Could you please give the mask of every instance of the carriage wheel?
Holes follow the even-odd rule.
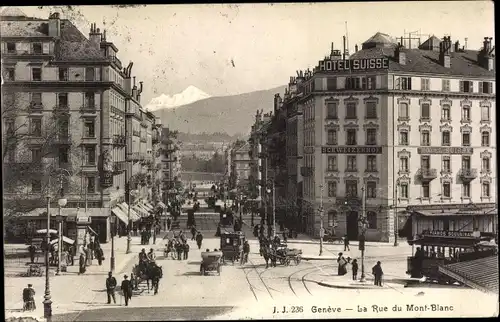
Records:
[[[285,266],[289,266],[290,264],[290,260],[291,259],[287,258],[285,260]]]

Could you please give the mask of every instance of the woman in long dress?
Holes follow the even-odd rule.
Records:
[[[84,274],[86,270],[86,262],[85,257],[83,253],[81,253],[79,259],[79,274]]]
[[[347,270],[346,267],[348,262],[347,261],[343,256],[343,253],[339,253],[338,255],[339,255],[337,260],[338,264],[338,275],[341,276],[347,274]]]

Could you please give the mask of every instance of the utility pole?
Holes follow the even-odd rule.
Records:
[[[398,229],[399,224],[398,211],[397,203],[398,199],[398,188],[399,182],[397,179],[395,187],[394,206],[394,232],[395,236],[394,243],[394,247],[397,247],[398,245],[398,235],[399,227]]]
[[[361,239],[359,245],[359,247],[361,251],[361,275],[360,282],[365,282],[365,271],[364,262],[365,242],[366,220],[365,205],[366,193],[364,185],[362,187],[362,218],[361,223],[362,221]]]
[[[324,184],[320,185],[320,192],[321,190],[320,197],[320,206],[319,210],[320,222],[320,247],[319,256],[322,256],[323,250],[323,238],[324,234],[323,219],[324,210],[323,209],[323,198]]]
[[[264,220],[267,221],[268,225],[268,230],[270,224],[268,220],[267,211],[267,203],[268,199],[267,190],[267,172],[268,174],[267,167],[267,156],[264,160],[265,167],[264,178],[263,182],[261,184],[263,183],[264,191]]]
[[[129,174],[128,151],[128,146],[129,140],[127,128],[127,124],[125,124],[125,137],[126,141],[125,148],[125,178],[126,182],[125,182],[127,202],[127,222],[128,220],[127,227],[127,243],[126,254],[131,253],[131,221],[130,210],[131,206],[130,189],[131,191]],[[131,146],[132,144],[132,140],[130,140]]]
[[[272,188],[273,200],[272,198],[273,206],[273,237],[277,236],[276,235],[276,221],[275,204],[275,178],[273,178],[272,184]]]

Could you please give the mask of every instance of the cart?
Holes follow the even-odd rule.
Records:
[[[293,260],[296,265],[297,265],[301,262],[302,250],[298,249],[290,249],[285,246],[281,245],[277,248],[276,253],[277,259],[279,260],[280,264],[285,266],[289,266],[291,261]]]
[[[218,275],[220,275],[221,267],[221,260],[223,256],[223,252],[203,252],[201,253],[202,259],[202,261],[200,265],[200,272],[202,276],[205,276],[209,274],[207,273],[213,272],[217,272]]]
[[[243,250],[243,244],[245,240],[245,235],[241,232],[236,232],[231,228],[226,228],[221,231],[220,248],[223,254],[222,261],[225,264],[226,261],[231,261],[234,266],[234,261],[238,261]]]

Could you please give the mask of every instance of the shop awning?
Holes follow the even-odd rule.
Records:
[[[163,202],[159,201],[158,203],[158,207],[159,206],[162,208],[167,208],[167,207]]]
[[[122,211],[120,207],[117,206],[112,209],[112,213],[116,215],[116,217],[120,219],[124,224],[128,224],[128,216]]]
[[[133,209],[140,214],[141,217],[145,217],[149,216],[149,215],[148,211],[138,205],[136,205],[131,208]]]
[[[153,207],[150,203],[144,202],[142,205],[147,209],[150,211],[153,211],[154,209],[154,205]]]
[[[98,235],[90,226],[86,226],[87,228],[90,232],[92,234],[96,236],[98,236]]]
[[[123,211],[127,216],[128,219],[128,213],[130,209],[130,215],[132,222],[135,222],[139,220],[140,218],[140,216],[132,209],[134,208],[129,208],[128,204],[125,202],[122,203],[117,205],[123,210]]]
[[[45,234],[47,233],[47,229],[38,229],[40,230],[36,230],[36,234]],[[58,231],[53,229],[49,229],[49,233],[52,234],[56,234],[57,236],[58,232]]]
[[[460,262],[439,267],[439,272],[449,276],[468,286],[482,291],[488,293],[498,293],[499,289],[498,260],[498,256],[491,256],[488,257],[470,261]]]
[[[65,236],[62,236],[63,243],[64,242],[68,244],[73,245],[75,241],[74,240],[69,238]],[[55,239],[51,241],[50,244],[56,244],[58,241],[58,239]]]

